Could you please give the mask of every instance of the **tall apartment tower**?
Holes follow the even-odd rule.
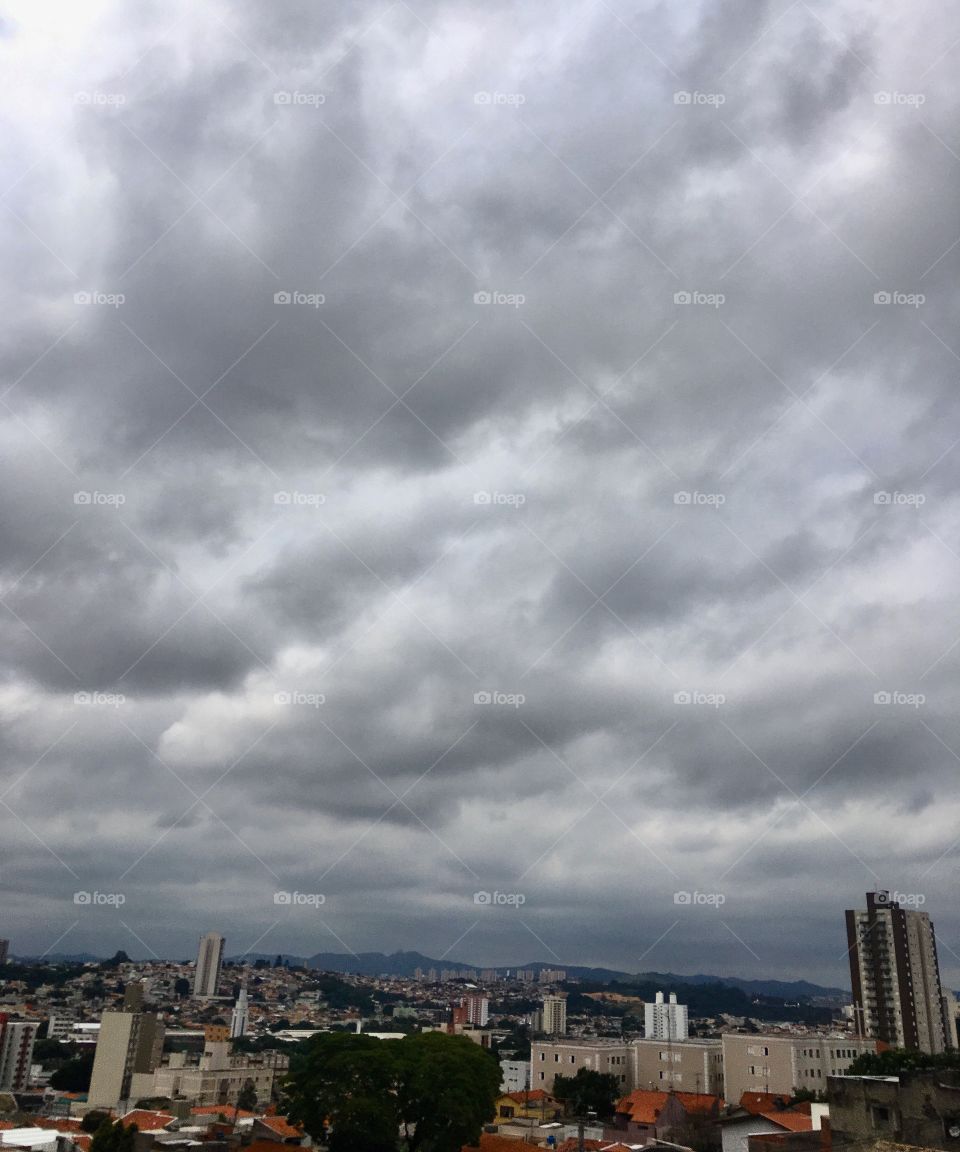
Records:
[[[892,1046],[934,1053],[944,1052],[946,1045],[945,1023],[934,928],[927,913],[905,909],[885,891],[866,893],[867,910],[849,910],[845,913],[853,995],[854,1022],[858,1036],[884,1041]]]
[[[240,1038],[246,1034],[248,1025],[248,996],[246,988],[240,988],[237,1000],[232,1011],[229,1038]]]
[[[98,1107],[116,1109],[124,1101],[129,1099],[132,1074],[153,1072],[159,1064],[163,1046],[164,1028],[158,1016],[150,1013],[106,1012],[102,1017],[96,1048],[88,1098],[89,1104]]]
[[[27,1088],[34,1044],[39,1027],[38,1022],[28,1021],[12,1021],[5,1013],[0,1018],[0,1089],[7,1091],[23,1091]]]
[[[678,1004],[676,993],[670,993],[668,1002],[664,1002],[664,993],[656,992],[655,1002],[647,1002],[644,1006],[644,1038],[682,1041],[688,1039],[688,1010],[686,1005]]]
[[[479,995],[467,995],[461,1003],[467,1008],[467,1022],[477,1027],[485,1027],[489,1019],[489,998]]]
[[[566,996],[544,996],[541,1009],[539,1015],[540,1031],[548,1035],[564,1035],[567,1030],[566,1007]]]
[[[215,997],[218,991],[225,941],[219,933],[211,932],[201,937],[194,979],[193,994],[195,998],[206,999]]]

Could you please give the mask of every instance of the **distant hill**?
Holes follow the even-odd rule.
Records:
[[[704,974],[684,975],[673,973],[644,972],[639,974],[604,968],[565,965],[568,977],[597,983],[628,982],[658,983],[666,990],[684,984],[718,984],[739,989],[749,996],[766,996],[792,1002],[803,1000],[822,1000],[840,1003],[850,1002],[850,992],[841,988],[821,986],[807,981],[750,980],[737,977]],[[371,952],[356,955],[322,952],[306,958],[283,955],[288,963],[327,971],[372,976],[383,975],[413,977],[415,970],[471,969],[479,971],[486,966],[448,958],[440,960],[412,951],[400,951],[390,954]],[[508,967],[498,966],[494,969],[500,974],[520,968],[539,972],[543,969],[557,967],[554,963],[533,961]],[[276,955],[252,954],[245,957],[247,962],[261,959],[273,962]]]

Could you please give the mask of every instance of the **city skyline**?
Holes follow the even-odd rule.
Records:
[[[197,937],[216,925],[234,954],[404,949],[486,965],[527,962],[845,982],[849,964],[841,912],[882,886],[934,916],[943,980],[960,987],[960,909],[957,905],[960,732],[960,446],[957,442],[960,10],[848,0],[550,5],[421,0],[266,5],[9,0],[0,19],[0,243],[5,330],[0,365],[0,787],[3,931],[15,954],[98,952],[194,956]]]

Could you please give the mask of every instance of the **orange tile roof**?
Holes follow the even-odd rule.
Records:
[[[285,1117],[279,1116],[263,1116],[258,1118],[258,1122],[265,1126],[279,1136],[285,1139],[290,1138],[302,1138],[304,1134],[302,1129],[291,1124]]]
[[[175,1119],[173,1115],[161,1112],[142,1109],[133,1109],[125,1114],[120,1118],[125,1127],[135,1123],[140,1131],[162,1128],[166,1128]]]
[[[638,1089],[620,1100],[616,1109],[618,1113],[626,1113],[631,1121],[643,1124],[655,1124],[670,1095],[674,1097],[688,1113],[709,1113],[720,1108],[723,1104],[719,1097],[707,1094],[678,1092],[670,1093],[662,1091]]]
[[[92,1135],[80,1133],[76,1135],[71,1135],[72,1142],[84,1152],[89,1152],[92,1141]]]
[[[222,1115],[232,1120],[236,1114],[237,1119],[244,1119],[258,1117],[260,1113],[235,1108],[231,1105],[223,1104],[221,1105],[214,1105],[196,1106],[191,1108],[191,1116],[218,1116]]]
[[[765,1092],[744,1092],[741,1096],[738,1106],[753,1115],[758,1115],[776,1110],[782,1105],[786,1105],[790,1099],[788,1095]]]
[[[540,1103],[541,1101],[553,1099],[544,1089],[534,1089],[532,1090],[520,1090],[503,1094],[500,1099],[505,1097],[510,1099],[517,1103]]]
[[[761,1114],[763,1118],[792,1132],[813,1131],[812,1116],[801,1113],[787,1110],[786,1111],[770,1112]]]
[[[536,1147],[524,1141],[515,1140],[489,1133],[482,1133],[479,1145],[464,1145],[461,1152],[501,1152],[517,1152],[518,1149]]]

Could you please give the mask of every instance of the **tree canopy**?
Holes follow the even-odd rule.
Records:
[[[483,1124],[492,1119],[501,1076],[497,1059],[465,1037],[428,1032],[385,1042],[365,1034],[327,1033],[310,1038],[294,1055],[284,1089],[291,1119],[301,1122],[315,1142],[325,1142],[331,1152],[395,1152],[402,1132],[407,1152],[459,1152],[463,1145],[477,1143]]]
[[[947,1052],[932,1054],[915,1050],[897,1049],[891,1049],[878,1053],[863,1053],[854,1060],[847,1071],[847,1075],[895,1075],[901,1071],[946,1069],[953,1070],[960,1070],[960,1052],[953,1050]]]
[[[582,1116],[594,1111],[600,1119],[612,1116],[621,1093],[616,1076],[581,1067],[573,1077],[567,1077],[559,1074],[555,1077],[552,1093],[557,1100],[563,1103],[568,1114]]]
[[[134,1123],[125,1127],[119,1118],[114,1124],[108,1118],[100,1126],[93,1135],[90,1152],[134,1152],[137,1127]]]

